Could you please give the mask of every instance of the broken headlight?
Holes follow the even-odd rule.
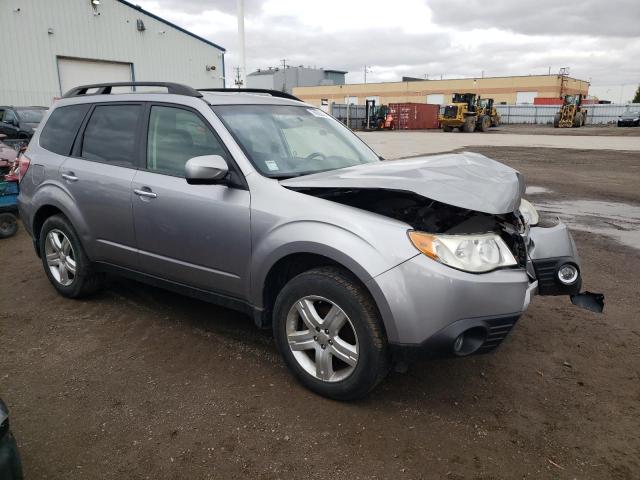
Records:
[[[539,221],[539,215],[533,204],[528,201],[524,199],[521,199],[521,203],[519,209],[521,214],[524,218],[526,224],[533,226],[537,225]]]
[[[465,235],[438,235],[415,231],[409,231],[408,235],[412,243],[417,249],[434,260],[460,270],[475,273],[487,272],[498,268],[517,265],[517,261],[501,237],[493,233]]]

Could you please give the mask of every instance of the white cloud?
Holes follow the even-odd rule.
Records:
[[[277,65],[283,57],[292,65],[300,64],[348,70],[348,82],[362,82],[364,64],[372,66],[367,81],[398,81],[402,75],[431,78],[480,76],[483,70],[486,76],[540,74],[558,71],[560,67],[570,66],[572,76],[591,81],[594,89],[601,85],[626,85],[634,90],[640,77],[640,27],[640,2],[636,0],[538,0],[534,1],[494,0],[404,0],[392,2],[385,0],[245,0],[247,64],[248,71]],[[138,0],[141,6],[227,48],[227,72],[238,64],[236,2],[229,0],[203,3],[197,0]]]

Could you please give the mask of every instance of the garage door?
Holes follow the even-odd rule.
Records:
[[[536,91],[518,91],[516,97],[516,104],[532,104],[534,103],[534,99],[538,96],[538,92]]]
[[[109,82],[121,82],[132,81],[132,67],[130,63],[122,63],[93,60],[84,60],[64,58],[58,58],[58,68],[61,90],[61,94],[63,94],[72,88],[81,85]]]
[[[443,105],[444,103],[444,95],[442,94],[428,94],[426,98],[426,103],[428,104]]]

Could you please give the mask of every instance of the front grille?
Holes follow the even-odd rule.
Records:
[[[517,321],[518,317],[509,317],[492,320],[487,322],[489,325],[488,335],[482,345],[478,350],[477,353],[486,353],[496,348],[507,336]]]
[[[444,117],[447,118],[456,118],[457,114],[457,106],[453,105],[449,105],[445,107],[444,112]]]

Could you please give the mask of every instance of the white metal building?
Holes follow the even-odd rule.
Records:
[[[0,105],[50,105],[52,100],[77,85],[112,81],[170,81],[182,83],[198,88],[213,87],[224,87],[224,57],[225,49],[124,0],[0,0],[0,30],[3,40],[2,56],[0,60]]]

